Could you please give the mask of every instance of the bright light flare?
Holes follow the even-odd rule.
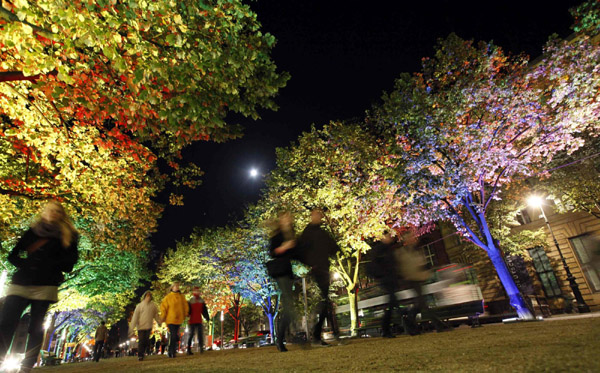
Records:
[[[7,277],[7,271],[5,270],[3,270],[0,276],[0,297],[3,297],[4,295],[4,288],[6,283]]]
[[[20,370],[21,366],[22,357],[14,356],[15,355],[10,355],[6,357],[4,361],[0,367],[0,371],[3,372],[17,372]]]
[[[50,317],[46,317],[45,321],[43,326],[44,330],[48,330],[49,329],[51,325],[51,321],[52,321]]]
[[[250,177],[255,178],[258,176],[258,170],[256,168],[252,168],[250,171]]]
[[[534,195],[532,196],[530,196],[527,200],[528,205],[532,207],[541,207],[543,204],[543,200],[541,197]]]

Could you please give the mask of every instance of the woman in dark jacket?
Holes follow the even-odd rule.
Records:
[[[62,206],[58,202],[52,201],[46,205],[39,218],[21,238],[17,243],[8,257],[8,261],[17,268],[7,292],[5,302],[0,315],[0,360],[4,360],[22,314],[27,307],[31,306],[30,313],[29,334],[25,358],[22,363],[22,371],[29,371],[35,363],[41,348],[44,330],[42,325],[50,304],[58,301],[58,287],[64,280],[63,272],[70,272],[78,259],[77,245],[78,239],[78,234]]]
[[[282,315],[277,326],[277,347],[279,351],[286,352],[287,350],[283,343],[286,332],[293,317],[293,300],[292,296],[293,274],[290,260],[292,250],[296,244],[296,239],[293,224],[293,220],[292,215],[288,212],[284,212],[279,214],[276,226],[271,235],[269,253],[272,258],[268,266],[270,274],[276,281],[281,292]]]

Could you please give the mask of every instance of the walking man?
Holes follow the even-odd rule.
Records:
[[[135,327],[137,328],[139,341],[138,352],[138,360],[142,361],[149,344],[149,338],[153,328],[153,322],[155,321],[160,325],[159,313],[158,308],[152,300],[152,295],[150,291],[146,291],[142,296],[142,300],[136,307],[129,328],[130,335],[133,335]]]
[[[102,352],[105,341],[108,337],[108,330],[106,326],[104,321],[101,321],[101,325],[97,329],[95,333],[94,358],[95,362],[99,362]]]
[[[170,293],[166,295],[161,304],[160,308],[162,321],[166,323],[169,329],[170,338],[169,339],[168,357],[175,358],[178,347],[179,339],[179,329],[189,311],[189,306],[184,296],[181,294],[179,282],[173,282]]]
[[[194,338],[197,332],[198,337],[198,341],[200,349],[200,353],[203,353],[204,347],[203,331],[202,316],[207,320],[205,321],[210,321],[208,311],[205,302],[200,296],[200,290],[198,286],[194,286],[191,299],[188,301],[190,313],[188,322],[190,330],[187,347],[187,354],[192,356],[191,345]]]
[[[375,243],[367,255],[370,260],[367,266],[367,271],[371,277],[375,278],[379,282],[379,286],[388,294],[388,304],[382,322],[382,337],[387,338],[393,338],[395,337],[390,326],[393,311],[398,307],[398,302],[395,294],[398,289],[398,278],[397,263],[395,257],[393,245],[396,241],[389,231],[385,231],[382,240]]]
[[[311,220],[299,238],[300,254],[298,259],[312,268],[312,275],[319,288],[322,298],[317,307],[317,311],[319,318],[313,332],[313,344],[317,346],[328,346],[328,344],[322,340],[322,328],[326,318],[333,331],[334,337],[338,338],[339,334],[335,326],[334,314],[329,299],[329,284],[330,286],[329,258],[334,257],[340,249],[331,235],[326,231],[322,227],[324,215],[323,210],[316,208],[311,211]]]

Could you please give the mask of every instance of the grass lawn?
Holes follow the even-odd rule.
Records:
[[[102,360],[98,363],[91,362],[68,364],[58,367],[43,367],[34,372],[62,373],[75,372],[97,373],[136,372],[223,372],[236,371],[251,372],[358,371],[362,372],[377,371],[471,371],[512,372],[516,371],[543,372],[571,371],[576,372],[600,372],[600,317],[591,318],[523,323],[487,325],[476,329],[462,327],[446,333],[429,333],[413,337],[402,335],[394,339],[368,338],[351,340],[346,345],[318,348],[301,349],[297,346],[289,346],[289,353],[280,353],[273,347],[212,351],[191,356],[180,355],[175,359],[170,359],[165,356],[149,356],[141,363],[134,357]]]

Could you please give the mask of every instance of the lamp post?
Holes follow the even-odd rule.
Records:
[[[224,333],[224,312],[222,309],[220,317],[221,325],[221,350],[224,350],[223,331]]]
[[[590,311],[589,306],[585,302],[579,289],[579,287],[574,276],[573,276],[567,263],[560,248],[560,247],[551,227],[543,209],[543,199],[538,196],[533,196],[528,199],[528,204],[533,207],[537,207],[541,210],[542,216],[549,231],[551,235],[562,262],[565,271],[571,288],[576,300],[577,304],[578,311],[581,313],[589,313]]]
[[[305,330],[306,336],[306,342],[309,342],[308,323],[307,301],[306,281],[306,277],[302,277],[302,287],[304,304],[304,308],[303,325]]]

